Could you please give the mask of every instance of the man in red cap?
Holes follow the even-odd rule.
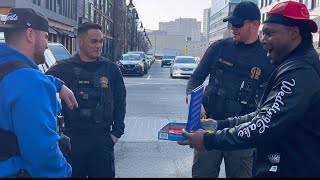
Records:
[[[257,148],[257,158],[254,164],[253,171],[254,177],[320,177],[320,156],[319,152],[320,146],[320,122],[317,117],[320,106],[320,61],[317,53],[312,45],[312,32],[316,32],[318,28],[315,22],[310,20],[309,13],[305,5],[301,3],[293,1],[286,1],[278,4],[271,9],[263,26],[263,32],[264,36],[262,42],[265,49],[268,50],[268,57],[272,63],[278,66],[271,76],[268,82],[266,89],[257,109],[255,112],[240,117],[228,118],[229,127],[211,134],[202,130],[192,133],[183,132],[189,140],[183,142],[179,142],[180,145],[187,145],[199,151],[216,149],[219,150],[234,150],[250,148]],[[213,122],[215,120],[207,120]]]

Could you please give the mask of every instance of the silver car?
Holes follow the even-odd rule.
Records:
[[[194,57],[190,56],[176,56],[173,62],[173,64],[170,69],[170,75],[172,78],[179,77],[190,77],[193,73],[197,66],[197,63]]]

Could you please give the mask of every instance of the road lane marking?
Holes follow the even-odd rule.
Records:
[[[149,75],[147,79],[148,81],[150,79],[151,75]]]

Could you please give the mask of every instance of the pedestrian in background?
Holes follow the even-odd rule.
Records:
[[[184,132],[184,135],[190,140],[178,143],[182,145],[189,145],[197,150],[210,150],[215,149],[224,151],[251,148],[257,148],[257,158],[254,164],[254,177],[292,177],[296,178],[307,177],[320,177],[320,157],[319,153],[320,145],[320,122],[318,118],[318,112],[320,108],[320,63],[318,55],[313,46],[312,37],[312,32],[317,32],[318,27],[314,21],[310,20],[309,13],[306,6],[302,3],[291,1],[287,1],[276,4],[270,11],[264,23],[262,31],[264,36],[262,42],[265,49],[268,50],[268,57],[277,67],[271,76],[256,112],[239,117],[229,118],[227,121],[230,127],[210,134],[202,130],[192,133]]]
[[[260,11],[256,4],[248,1],[243,1],[236,6],[232,15],[223,20],[224,22],[229,21],[233,34],[233,38],[228,38],[217,41],[210,46],[204,55],[197,68],[189,80],[186,91],[188,105],[191,91],[203,83],[209,74],[210,75],[209,84],[206,86],[201,114],[202,118],[212,118],[216,120],[221,120],[228,117],[244,115],[255,110],[257,106],[257,102],[261,96],[265,86],[264,86],[274,68],[267,59],[266,52],[262,47],[258,34],[261,16]],[[222,161],[224,159],[226,174],[226,178],[248,178],[252,177],[252,169],[254,149],[244,149],[235,151],[226,151],[214,150],[206,152],[201,152],[195,151],[194,156],[192,170],[192,176],[195,178],[199,177],[218,178]],[[219,128],[223,128],[225,125],[219,123]]]
[[[72,148],[68,162],[70,162],[73,168],[72,177],[83,178],[88,177],[90,178],[115,177],[114,158],[114,146],[118,141],[122,134],[123,136],[125,126],[124,121],[126,109],[126,91],[122,75],[117,65],[113,62],[105,58],[101,57],[101,53],[104,39],[101,26],[94,23],[86,22],[79,26],[77,40],[80,48],[79,52],[70,58],[59,62],[48,70],[47,73],[60,78],[66,83],[75,94],[76,98],[79,103],[79,108],[75,111],[70,111],[63,102],[62,114],[65,119],[66,129],[65,134],[71,138]]]
[[[73,94],[59,79],[44,75],[36,66],[45,62],[44,52],[48,47],[48,34],[49,26],[47,18],[32,9],[26,8],[11,8],[5,24],[0,25],[0,30],[4,32],[6,45],[0,45],[0,97],[1,101],[0,108],[0,177],[71,177],[71,167],[63,156],[58,145],[59,136],[56,131],[57,127],[57,114],[61,111],[61,106],[56,97],[56,92],[60,92],[60,97],[65,100],[69,107],[72,109],[77,107],[77,103]]]

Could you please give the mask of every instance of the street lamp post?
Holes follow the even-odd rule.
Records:
[[[134,10],[132,9],[136,7],[134,6],[132,0],[130,0],[130,2],[127,7],[128,7],[130,11]]]

